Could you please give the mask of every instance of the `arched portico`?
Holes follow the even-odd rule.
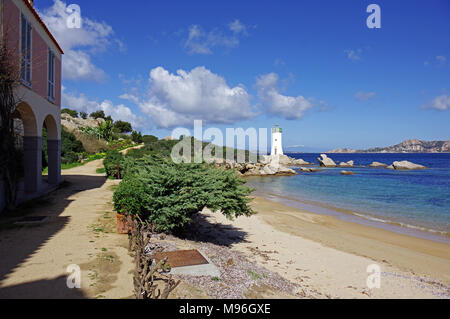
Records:
[[[27,103],[23,102],[17,106],[16,111],[19,113],[23,123],[23,127],[24,135],[23,140],[24,162],[24,187],[26,193],[33,193],[39,190],[41,181],[42,159],[42,139],[39,133],[37,118],[31,107]]]
[[[57,184],[60,182],[61,176],[60,172],[61,168],[61,144],[59,128],[56,121],[52,115],[47,115],[44,120],[43,124],[47,131],[47,143],[48,165],[48,184]]]

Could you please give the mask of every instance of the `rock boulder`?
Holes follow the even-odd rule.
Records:
[[[320,166],[327,167],[335,167],[337,166],[335,162],[325,154],[321,154],[321,158],[320,156],[318,159]]]
[[[382,163],[378,162],[374,161],[376,162],[373,162],[368,166],[373,168],[382,167],[386,167],[389,165]]]
[[[392,164],[392,165],[395,170],[415,170],[426,169],[426,167],[421,165],[417,164],[407,161],[397,161]]]

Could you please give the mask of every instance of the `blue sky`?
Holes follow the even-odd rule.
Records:
[[[101,108],[114,117],[132,121],[143,133],[166,137],[175,126],[191,127],[194,119],[204,119],[208,125],[223,129],[227,127],[269,127],[278,124],[284,128],[284,145],[287,150],[304,151],[325,151],[336,147],[365,148],[395,144],[410,138],[429,140],[450,140],[450,2],[446,1],[235,1],[80,1],[74,2],[38,0],[36,6],[65,51],[63,78],[63,106],[88,111]],[[73,3],[80,5],[83,22],[81,30],[67,29],[65,22],[67,18],[66,6]],[[368,29],[366,7],[373,2],[381,7],[381,29]]]

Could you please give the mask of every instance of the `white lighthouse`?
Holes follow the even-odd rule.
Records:
[[[271,154],[272,156],[277,155],[283,155],[282,142],[282,128],[280,128],[277,124],[272,130],[271,149]]]

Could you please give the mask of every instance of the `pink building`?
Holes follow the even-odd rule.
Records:
[[[16,116],[22,120],[24,131],[23,143],[24,151],[24,177],[19,186],[19,202],[41,195],[61,182],[60,162],[61,144],[61,126],[60,122],[61,96],[61,64],[63,51],[34,8],[32,0],[0,0],[0,40],[5,42],[12,55],[12,59],[16,61],[20,67],[20,75],[21,85],[17,88],[16,96],[20,102],[16,111]],[[44,126],[47,131],[48,153],[48,162],[49,168],[48,179],[42,179],[42,131]],[[0,211],[4,200],[2,181],[0,181]]]

